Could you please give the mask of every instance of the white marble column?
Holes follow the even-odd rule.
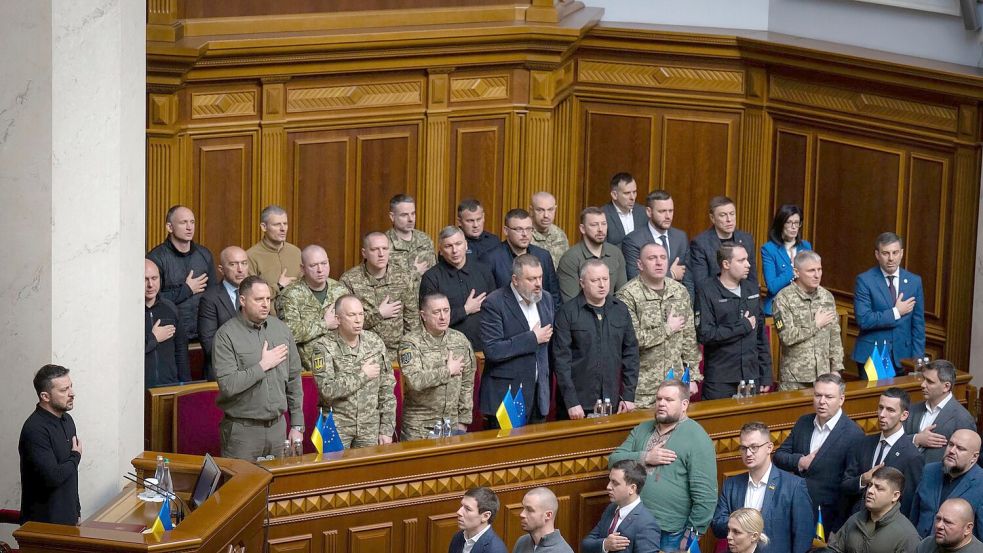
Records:
[[[0,192],[5,231],[0,242],[0,325],[4,380],[0,392],[0,417],[6,454],[0,457],[0,507],[19,509],[20,493],[18,458],[15,447],[22,424],[37,402],[31,382],[34,372],[46,362],[69,367],[76,391],[74,417],[85,449],[80,468],[80,492],[84,517],[118,491],[130,459],[143,449],[142,326],[141,278],[144,249],[145,191],[145,4],[123,0],[33,0],[29,2],[0,2]],[[0,529],[0,539],[9,539],[11,527]]]

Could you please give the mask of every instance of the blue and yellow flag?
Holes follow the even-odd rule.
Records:
[[[510,385],[503,399],[496,412],[496,418],[501,429],[506,430],[513,428],[510,412],[514,412],[514,400],[511,391],[511,387]]]
[[[322,413],[319,408],[319,416],[313,428],[311,436],[311,441],[315,448],[318,454],[322,454],[324,443],[323,437],[320,431],[323,420],[323,412]]]
[[[318,431],[322,437],[323,443],[323,452],[339,452],[345,449],[344,443],[342,442],[333,418],[333,410],[329,410],[328,415],[324,417]]]
[[[877,381],[883,372],[881,355],[879,347],[875,341],[874,348],[864,365],[864,369],[865,375],[868,381]]]
[[[163,531],[168,531],[174,529],[171,521],[170,500],[166,495],[165,497],[160,510],[155,520],[148,530],[148,532],[159,536]]]
[[[815,547],[823,547],[827,546],[821,511],[821,506],[819,506],[818,509],[817,521],[816,525],[815,534],[812,545]]]

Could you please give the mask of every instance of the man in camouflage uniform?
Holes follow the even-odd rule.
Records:
[[[276,310],[280,318],[288,327],[292,333],[297,344],[303,368],[308,371],[312,371],[311,358],[311,348],[313,341],[339,326],[332,306],[337,298],[348,292],[343,286],[329,277],[330,267],[326,252],[321,246],[309,245],[301,253],[301,266],[302,278],[285,287],[276,298]]]
[[[415,271],[411,274],[390,264],[390,242],[384,233],[372,232],[364,237],[361,252],[363,263],[346,271],[339,280],[349,291],[361,300],[365,313],[364,328],[377,334],[386,345],[390,358],[394,358],[404,335],[419,327],[420,323],[417,304],[418,282]]]
[[[319,391],[320,407],[324,412],[331,408],[338,433],[345,448],[366,447],[391,443],[395,428],[396,400],[394,394],[395,381],[391,363],[382,340],[374,333],[363,329],[364,311],[358,298],[352,295],[343,295],[333,304],[339,324],[337,329],[315,340],[312,346],[313,375]]]
[[[685,363],[690,367],[690,392],[694,395],[697,391],[696,382],[702,379],[699,369],[701,354],[697,344],[693,311],[691,306],[688,292],[683,284],[666,276],[669,268],[666,251],[660,244],[650,243],[641,248],[638,263],[639,275],[622,288],[617,295],[627,306],[634,326],[639,348],[640,366],[635,398],[636,409],[644,409],[653,406],[658,385],[664,379],[671,367],[677,380],[682,377]]]
[[[556,213],[557,203],[554,196],[546,192],[537,192],[532,196],[529,211],[532,217],[533,224],[532,243],[548,251],[556,268],[562,255],[569,249],[569,242],[566,233],[553,223]]]
[[[436,422],[448,418],[455,429],[465,432],[472,419],[474,377],[477,365],[470,342],[464,334],[450,328],[450,305],[447,297],[439,293],[434,293],[423,298],[419,309],[424,326],[404,336],[399,349],[399,359],[404,385],[404,399],[401,436],[402,441],[425,438]]]
[[[774,326],[778,332],[782,347],[780,367],[780,390],[793,390],[811,387],[817,376],[834,371],[843,371],[843,350],[839,320],[833,295],[820,285],[822,274],[821,257],[813,251],[807,250],[798,253],[793,262],[795,280],[777,294],[774,304]]]
[[[420,276],[436,263],[436,256],[433,242],[428,235],[421,231],[415,229],[416,211],[414,197],[403,194],[398,194],[390,200],[390,216],[393,226],[385,234],[391,242],[392,246],[391,258],[394,266],[415,276],[416,281],[419,282]]]

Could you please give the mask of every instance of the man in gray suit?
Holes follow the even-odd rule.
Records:
[[[689,239],[685,232],[672,226],[674,215],[674,202],[670,194],[664,190],[655,190],[646,197],[646,211],[648,218],[647,224],[630,232],[620,244],[625,259],[628,281],[639,274],[637,263],[642,247],[650,243],[657,243],[667,250],[669,266],[667,276],[684,284],[692,297],[693,289],[686,267],[689,257]]]
[[[648,220],[645,209],[635,202],[638,192],[634,177],[628,173],[621,172],[613,176],[610,185],[612,202],[604,205],[603,209],[607,220],[608,232],[606,240],[609,244],[619,246],[628,234],[639,228],[644,228]]]
[[[942,461],[946,446],[953,433],[961,429],[976,431],[976,424],[971,414],[958,401],[953,398],[952,391],[956,383],[956,371],[954,365],[947,360],[939,359],[932,362],[924,369],[921,386],[925,401],[915,404],[911,410],[911,415],[905,423],[905,433],[912,436],[912,441],[921,451],[926,463]]]

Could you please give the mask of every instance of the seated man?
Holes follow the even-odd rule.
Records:
[[[900,511],[900,497],[905,484],[903,473],[892,467],[881,467],[874,472],[865,495],[864,508],[853,515],[847,520],[839,531],[833,534],[829,542],[830,548],[840,553],[866,553],[883,552],[914,553],[920,539],[913,525]]]
[[[513,549],[513,553],[573,553],[572,549],[565,541],[555,526],[555,519],[558,508],[558,501],[554,493],[547,488],[540,487],[533,489],[526,493],[522,501],[522,509],[519,515],[521,528],[528,533],[520,536]]]
[[[497,496],[487,487],[477,487],[467,491],[461,501],[461,506],[457,512],[457,522],[461,532],[456,533],[452,539],[447,553],[463,553],[466,549],[473,553],[508,553],[506,546],[491,527],[500,506],[500,502]]]
[[[647,475],[644,466],[634,460],[627,459],[615,463],[610,469],[607,489],[611,502],[605,510],[596,526],[583,540],[581,546],[581,553],[599,553],[613,551],[619,551],[627,553],[641,553],[658,551],[662,533],[652,514],[641,503],[640,492],[644,485]]]
[[[909,518],[913,521],[920,536],[926,537],[932,532],[935,516],[941,503],[950,498],[963,498],[976,507],[976,523],[974,531],[979,538],[983,524],[983,509],[979,508],[983,500],[983,470],[976,463],[980,452],[981,440],[979,434],[966,429],[956,430],[950,439],[942,463],[931,463],[925,466],[921,481],[916,490]]]
[[[941,506],[935,518],[934,535],[925,538],[918,546],[916,553],[947,553],[951,552],[968,553],[983,553],[983,543],[974,536],[974,508],[963,498],[953,498],[945,501]]]

